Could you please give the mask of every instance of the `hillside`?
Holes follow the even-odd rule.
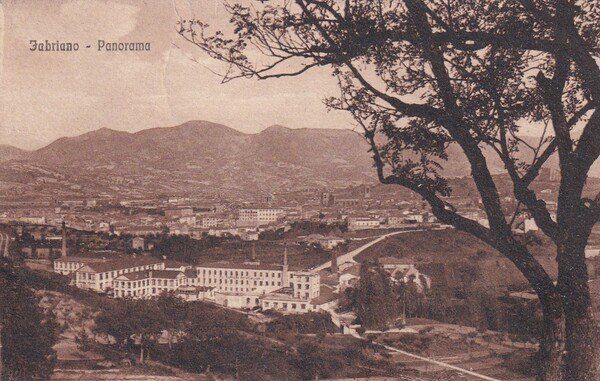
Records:
[[[425,231],[399,235],[391,237],[367,249],[358,255],[356,259],[360,262],[387,256],[412,259],[422,271],[431,277],[435,285],[454,286],[460,284],[457,268],[461,268],[466,264],[477,267],[475,283],[484,288],[493,287],[505,287],[511,285],[521,285],[527,282],[514,265],[493,248],[469,234],[452,229],[437,231]],[[544,236],[540,235],[540,242],[528,245],[531,252],[553,278],[557,277],[557,265],[554,259],[556,253],[554,244]]]
[[[0,162],[4,162],[7,161],[21,158],[25,153],[26,152],[14,146],[0,144]]]
[[[345,186],[373,180],[371,160],[367,152],[367,145],[359,135],[347,130],[307,129],[290,129],[276,125],[257,134],[246,134],[226,126],[204,121],[191,121],[178,126],[153,128],[132,133],[105,128],[78,136],[61,138],[45,147],[27,154],[0,167],[0,178],[6,178],[2,173],[27,173],[28,176],[7,176],[12,178],[46,177],[45,171],[60,173],[63,188],[93,189],[119,193],[125,185],[129,192],[138,194],[216,192],[263,194],[274,190],[295,187]],[[55,176],[50,180],[43,183],[54,182]]]
[[[40,149],[28,152],[8,146],[0,146],[0,188],[12,194],[25,196],[50,198],[92,195],[102,193],[140,197],[150,197],[160,194],[195,194],[264,195],[272,192],[292,189],[345,187],[375,181],[375,173],[367,144],[359,134],[351,130],[329,129],[293,129],[276,125],[255,134],[246,134],[227,126],[205,121],[191,121],[177,126],[150,128],[133,133],[104,128],[73,137],[63,137]],[[450,160],[442,162],[444,175],[450,177],[465,176],[468,165],[460,149],[453,144],[448,150]],[[489,167],[493,174],[503,173],[505,167],[495,155],[487,153]],[[553,168],[557,164],[550,159]]]

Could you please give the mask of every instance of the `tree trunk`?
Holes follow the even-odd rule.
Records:
[[[140,364],[144,364],[144,348],[142,344],[140,346]]]
[[[565,322],[561,306],[557,304],[553,306],[543,306],[544,311],[543,316],[542,328],[540,338],[538,373],[537,381],[563,381],[565,378],[564,355],[565,343]]]
[[[595,381],[600,380],[600,330],[592,315],[591,298],[588,283],[587,267],[585,261],[585,246],[588,238],[572,234],[565,243],[558,246],[558,260],[559,268],[558,289],[561,294],[565,313],[566,335],[566,379],[576,381]]]
[[[579,317],[567,311],[566,325],[567,329],[567,380],[578,381],[595,381],[600,380],[600,338],[598,326],[591,316],[587,317]]]

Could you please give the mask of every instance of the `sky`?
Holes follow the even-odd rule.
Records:
[[[0,12],[0,144],[9,144],[25,149],[37,149],[63,136],[73,136],[104,127],[131,132],[149,128],[177,125],[189,120],[206,120],[224,124],[247,133],[258,132],[271,125],[280,124],[292,128],[353,128],[354,124],[346,113],[338,111],[328,112],[322,101],[328,96],[339,94],[335,80],[326,68],[310,71],[301,77],[266,80],[240,79],[223,85],[215,72],[222,72],[223,67],[177,34],[176,23],[178,19],[193,17],[207,21],[214,29],[228,29],[228,16],[220,0],[3,0]],[[97,40],[116,42],[151,42],[151,52],[98,52]],[[30,40],[45,41],[78,42],[82,48],[76,52],[48,52],[30,51]]]

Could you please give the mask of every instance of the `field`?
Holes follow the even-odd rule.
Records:
[[[361,262],[381,257],[390,256],[400,258],[410,258],[420,262],[447,262],[464,260],[476,256],[480,256],[497,257],[502,256],[496,250],[469,234],[453,229],[431,231],[422,231],[406,234],[402,234],[390,237],[380,243],[369,248],[362,252],[356,259]],[[550,240],[540,235],[536,236],[542,241],[538,244],[533,242],[529,247],[533,254],[537,256],[555,256],[555,248]]]
[[[529,381],[534,379],[532,370],[533,366],[531,362],[535,349],[522,343],[506,342],[501,334],[491,332],[479,334],[471,328],[442,324],[433,325],[411,326],[411,328],[419,333],[388,333],[371,335],[375,342],[401,349],[426,357],[499,379]],[[399,353],[393,353],[392,358],[410,369],[417,370],[424,379],[446,380],[463,379],[477,379],[464,375],[458,376],[456,372],[440,366]]]
[[[161,242],[154,248],[153,255],[160,257],[164,256],[171,259],[192,264],[200,264],[209,262],[220,261],[242,262],[250,260],[254,251],[259,262],[266,264],[282,264],[283,260],[285,247],[287,246],[289,268],[297,268],[306,269],[325,262],[331,259],[332,252],[315,246],[297,243],[297,239],[260,240],[255,242],[242,241],[238,239],[221,239],[209,238],[201,240],[196,240],[186,237],[170,237]],[[352,241],[348,244],[341,245],[333,251],[339,255],[367,243],[370,238],[365,238]]]

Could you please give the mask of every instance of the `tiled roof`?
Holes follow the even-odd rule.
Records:
[[[138,272],[134,272],[123,274],[115,279],[124,278],[131,281],[135,281],[149,278],[148,276],[148,272],[146,271],[136,271]]]
[[[102,258],[87,257],[83,257],[67,256],[68,257],[64,257],[56,258],[55,261],[76,263],[93,263],[104,262],[107,260]]]
[[[135,258],[131,257],[129,258],[125,258],[103,262],[93,263],[88,264],[87,266],[97,273],[113,271],[130,268],[155,264],[162,263],[163,261],[155,258],[145,257],[141,257]]]
[[[185,267],[189,267],[192,266],[186,263],[168,259],[163,261],[165,264],[165,268],[176,268]]]
[[[124,277],[129,280],[133,281],[138,280],[151,278],[152,279],[176,279],[183,272],[175,270],[145,270],[143,271],[139,271],[123,274],[118,277]]]
[[[151,276],[152,278],[163,279],[176,279],[180,274],[184,274],[180,271],[176,270],[148,270],[148,272],[151,272]]]
[[[262,264],[242,263],[220,262],[210,262],[197,265],[197,268],[203,268],[232,269],[253,270],[282,271],[282,265],[268,264]]]
[[[316,306],[320,305],[336,300],[339,296],[338,294],[334,293],[332,289],[330,287],[323,285],[321,285],[320,290],[320,295],[316,298],[312,299],[310,303]]]

